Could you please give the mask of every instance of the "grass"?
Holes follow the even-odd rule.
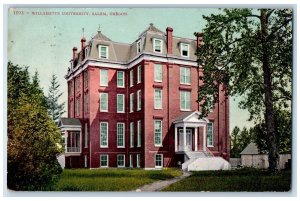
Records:
[[[97,169],[93,170],[83,169],[65,169],[62,174],[60,179],[55,186],[51,187],[53,191],[127,191],[134,190],[143,185],[159,180],[163,180],[173,178],[182,174],[180,170],[171,168],[167,168],[169,169],[157,170],[129,169]]]
[[[291,188],[291,171],[283,171],[278,174],[279,175],[273,176],[268,175],[267,171],[263,170],[247,169],[240,169],[242,170],[220,171],[208,171],[194,172],[191,176],[173,184],[162,190],[165,191],[181,191],[179,192],[194,191],[227,192],[261,192],[270,191],[268,192],[278,191],[282,192],[285,191],[289,191]]]

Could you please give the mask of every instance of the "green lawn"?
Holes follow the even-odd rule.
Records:
[[[267,172],[262,170],[246,169],[240,169],[242,170],[220,171],[207,171],[195,172],[189,177],[171,185],[162,190],[165,191],[195,191],[228,192],[251,192],[274,191],[289,191],[291,188],[291,171],[283,171],[275,176],[269,176]]]
[[[181,170],[169,168],[171,169],[155,170],[131,169],[97,169],[93,170],[83,169],[65,169],[62,174],[60,179],[56,185],[52,187],[52,191],[127,191],[134,190],[139,187],[148,183],[151,183],[158,180],[163,180],[172,178],[178,176],[182,175]]]

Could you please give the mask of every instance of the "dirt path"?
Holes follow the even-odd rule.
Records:
[[[183,172],[183,176],[182,174],[181,176],[166,180],[163,180],[157,181],[153,183],[145,185],[137,189],[136,188],[136,192],[150,192],[159,191],[168,186],[185,178],[191,175],[191,173],[187,172]]]

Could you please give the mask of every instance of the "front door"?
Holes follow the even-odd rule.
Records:
[[[185,142],[183,142],[184,140],[183,129],[179,129],[179,150],[182,151],[186,150],[187,151],[191,151],[192,149],[192,129],[186,129],[186,145],[182,144]]]

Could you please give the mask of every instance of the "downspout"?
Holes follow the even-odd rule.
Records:
[[[218,100],[219,98],[218,103],[218,152],[220,152],[220,135],[219,137],[220,133],[220,90],[218,85]],[[226,108],[226,103],[225,106]]]

